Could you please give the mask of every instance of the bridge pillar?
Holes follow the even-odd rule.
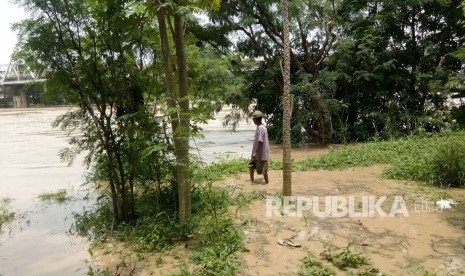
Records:
[[[16,96],[13,97],[13,104],[14,108],[27,108],[28,106],[27,97],[26,93],[23,88],[23,86],[17,86],[19,87],[15,87]]]

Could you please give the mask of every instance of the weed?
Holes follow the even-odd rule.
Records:
[[[160,267],[163,263],[164,265],[164,261],[163,258],[160,257],[162,256],[159,256],[155,259],[156,267]]]
[[[233,199],[233,205],[237,206],[235,213],[235,217],[237,217],[239,212],[240,211],[248,208],[253,201],[257,200],[261,200],[265,198],[266,196],[266,191],[263,190],[259,191],[256,190],[250,193],[242,192],[241,192],[234,198]]]
[[[387,275],[379,271],[380,270],[370,265],[366,267],[365,267],[363,271],[358,272],[356,275],[363,276],[382,276]]]
[[[63,203],[72,198],[68,195],[68,194],[66,189],[61,189],[56,192],[44,193],[43,193],[38,196],[39,200],[40,200],[43,202],[51,203],[54,202],[59,203]]]
[[[185,264],[183,264],[179,267],[180,273],[178,274],[173,274],[177,276],[179,276],[177,275],[182,276],[189,276],[191,275],[188,265],[184,263]]]
[[[350,246],[353,244],[349,243],[346,247],[341,248],[337,248],[329,243],[325,243],[324,246],[325,249],[321,255],[327,260],[334,264],[337,267],[342,270],[344,270],[347,268],[357,268],[364,265],[368,265],[368,259],[360,254],[356,254],[351,251]]]
[[[330,268],[324,265],[321,261],[317,259],[313,253],[311,251],[307,250],[307,255],[302,261],[301,271],[300,269],[299,275],[308,276],[326,276],[335,275],[334,271]]]
[[[199,243],[199,247],[193,255],[194,262],[200,266],[196,272],[200,275],[234,275],[240,266],[240,262],[236,254],[242,247],[243,236],[241,231],[235,227],[230,213],[227,207],[231,205],[230,197],[225,190],[214,187],[210,184],[203,188],[199,193],[200,200],[198,200],[203,206],[201,210],[192,220],[197,222],[195,226],[196,231],[195,235]]]
[[[0,199],[0,232],[1,230],[3,225],[10,222],[14,220],[15,216],[15,212],[11,210],[11,206],[10,205],[12,200],[9,198],[4,198]]]

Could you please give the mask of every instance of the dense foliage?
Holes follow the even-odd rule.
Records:
[[[463,63],[454,55],[463,44],[464,29],[462,21],[464,17],[460,7],[462,1],[389,1],[343,1],[339,21],[344,37],[339,41],[334,54],[328,61],[327,71],[333,78],[336,84],[335,99],[348,105],[343,112],[336,113],[340,119],[336,127],[345,131],[344,135],[339,131],[339,139],[356,140],[366,140],[373,136],[384,137],[396,137],[424,131],[439,131],[445,128],[450,121],[446,102],[451,93],[456,92],[447,85],[450,80],[460,72]]]
[[[396,137],[422,132],[439,131],[449,126],[451,120],[447,100],[463,86],[462,76],[463,13],[460,6],[461,1],[426,0],[412,1],[398,1],[394,0],[372,1],[345,0],[341,1],[316,0],[312,1],[291,1],[290,8],[292,46],[292,91],[294,98],[292,130],[294,142],[305,140],[324,143],[332,141],[363,141],[375,137],[381,138]],[[271,138],[281,143],[282,131],[282,29],[281,18],[272,15],[280,10],[279,0],[262,1],[223,1],[221,9],[211,14],[212,25],[234,35],[234,50],[250,58],[258,58],[255,68],[244,70],[247,85],[243,91],[246,97],[257,102],[257,108],[266,112],[270,116],[269,123]]]
[[[25,0],[18,3],[31,12],[31,18],[15,25],[21,32],[20,50],[15,54],[33,68],[47,72],[47,95],[57,95],[66,102],[78,106],[58,119],[56,125],[67,131],[72,137],[70,141],[73,147],[62,152],[62,157],[71,160],[77,153],[86,152],[86,163],[92,170],[91,181],[99,185],[100,191],[111,198],[113,214],[116,222],[131,221],[139,215],[134,204],[138,194],[159,189],[162,185],[175,186],[181,181],[189,189],[188,143],[189,133],[196,135],[199,129],[194,126],[196,122],[205,122],[232,95],[237,94],[237,87],[241,87],[241,81],[233,75],[227,59],[206,44],[196,45],[197,39],[188,33],[182,59],[175,44],[171,15],[182,9],[180,5],[163,6],[166,10],[166,17],[162,17],[169,25],[168,43],[172,43],[173,47],[167,49],[167,56],[174,56],[173,61],[182,60],[174,65],[172,73],[178,78],[181,66],[187,65],[183,85],[177,81],[168,88],[162,57],[162,49],[156,14],[160,7],[133,1],[110,0],[102,1],[57,1]],[[215,1],[199,1],[198,7],[216,6]],[[186,168],[180,176],[178,168]],[[175,207],[179,200],[175,199],[171,202]],[[182,33],[185,29],[180,25],[179,29]],[[182,86],[184,95],[178,91]],[[178,208],[173,208],[174,213],[178,212]],[[188,87],[186,80],[191,79]]]

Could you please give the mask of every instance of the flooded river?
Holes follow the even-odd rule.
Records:
[[[66,112],[66,107],[58,108],[14,109],[0,109],[0,199],[7,198],[12,199],[12,207],[19,218],[13,223],[4,227],[0,239],[0,275],[6,276],[15,275],[85,275],[90,257],[87,251],[89,245],[86,240],[67,234],[73,221],[72,214],[92,207],[94,201],[81,199],[87,194],[83,187],[85,169],[78,159],[70,168],[60,161],[58,154],[59,150],[67,146],[66,138],[62,132],[51,127],[51,122],[58,116]],[[205,139],[195,141],[202,160],[208,162],[226,158],[246,157],[250,155],[254,126],[244,124],[236,132],[232,133],[221,125],[221,119],[225,113],[220,113],[217,119],[203,126]],[[65,188],[74,199],[64,204],[47,204],[37,200],[40,194],[54,192]]]

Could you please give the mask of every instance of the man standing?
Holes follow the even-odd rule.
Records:
[[[253,183],[254,179],[254,172],[256,168],[258,175],[263,174],[266,185],[269,182],[268,177],[268,170],[269,148],[269,143],[267,131],[266,127],[262,123],[262,119],[264,116],[262,112],[257,110],[252,113],[252,117],[256,127],[255,135],[253,144],[251,161],[249,164],[250,179]]]

